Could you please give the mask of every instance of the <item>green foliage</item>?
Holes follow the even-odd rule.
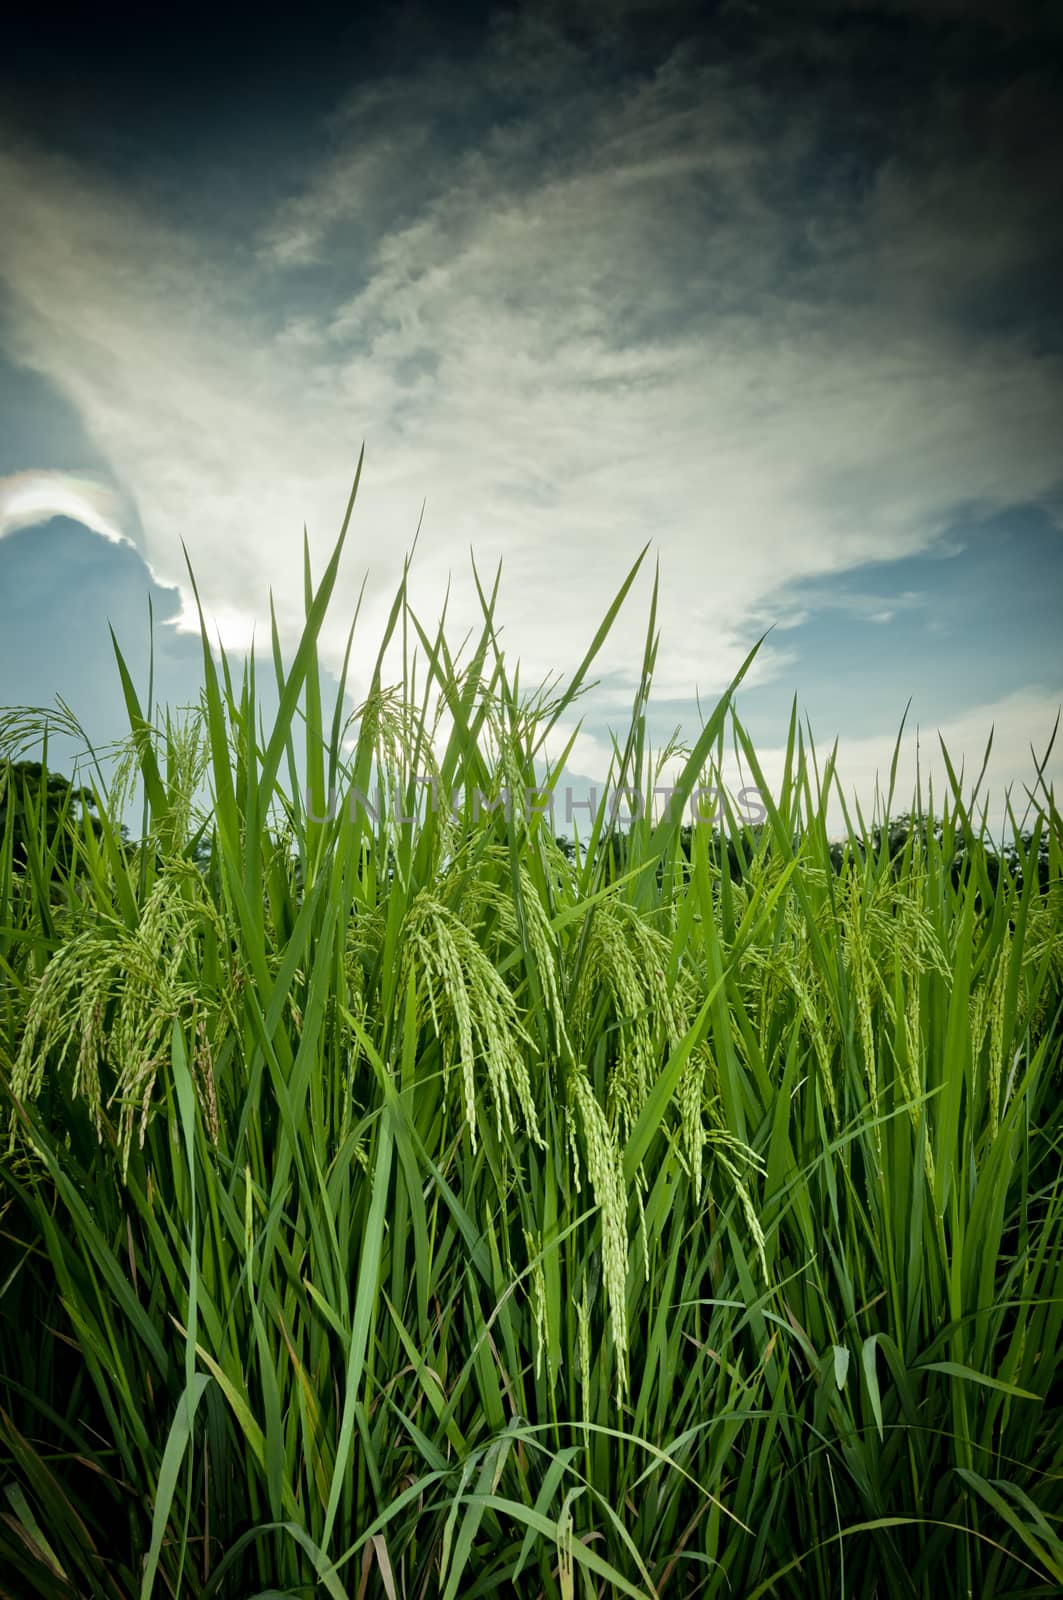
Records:
[[[97,803],[93,792],[86,787],[74,787],[70,780],[50,770],[40,761],[0,759],[0,835],[11,830],[11,860],[16,870],[27,872],[38,864],[46,868],[51,879],[58,882],[69,876],[74,857],[74,836],[80,827],[89,826],[99,836],[102,824],[90,813]]]
[[[825,825],[834,784],[792,718],[783,787],[771,795],[727,694],[686,759],[682,798],[722,771],[725,733],[737,740],[770,814],[758,831],[729,816],[721,833],[640,818],[621,840],[603,804],[588,840],[566,852],[537,815],[508,822],[473,799],[534,781],[546,733],[572,705],[639,567],[636,563],[568,690],[522,698],[495,648],[494,592],[481,591],[485,625],[464,663],[396,597],[371,688],[346,745],[342,684],[331,724],[322,711],[316,648],[344,538],[318,585],[306,580],[306,633],[288,669],[274,640],[278,719],[261,728],[254,664],[239,677],[204,644],[201,711],[180,727],[142,707],[119,655],[146,821],[140,842],[124,842],[114,801],[71,835],[62,921],[45,880],[18,869],[10,819],[0,840],[0,1074],[8,1127],[0,1169],[0,1568],[11,1593],[43,1596],[464,1595],[902,1596],[1052,1594],[1063,1584],[1063,1416],[1055,1367],[1063,1312],[1063,1192],[1060,1181],[1063,832],[1049,792],[1019,853],[1048,867],[987,886],[987,845],[956,782],[930,826],[891,853],[889,817],[855,824],[836,864]],[[636,713],[609,786],[654,784],[644,714],[656,651],[655,589]],[[390,775],[383,815],[343,803],[322,818],[319,796],[364,794],[378,769]],[[444,793],[464,796],[408,824],[429,761]],[[401,693],[380,682],[390,639],[404,641]],[[193,810],[199,751],[210,790],[209,827]],[[448,736],[432,743],[437,701],[449,715]],[[970,870],[952,871],[961,836]]]

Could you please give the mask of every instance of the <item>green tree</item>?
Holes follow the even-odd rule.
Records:
[[[98,838],[103,827],[93,813],[96,801],[90,789],[74,786],[70,779],[50,771],[39,761],[0,760],[0,841],[11,838],[11,860],[15,870],[31,871],[35,860],[43,871],[49,861],[48,874],[54,882],[68,878],[74,865],[74,832],[87,819]]]

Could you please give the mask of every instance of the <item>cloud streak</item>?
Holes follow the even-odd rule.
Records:
[[[111,543],[135,546],[135,542],[124,527],[125,509],[122,496],[110,486],[98,479],[53,471],[27,470],[0,478],[0,539],[27,527],[38,525],[56,517],[70,518]]]

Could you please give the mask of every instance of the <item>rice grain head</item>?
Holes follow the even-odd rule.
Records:
[[[569,1073],[570,1094],[578,1110],[585,1148],[587,1168],[601,1218],[603,1283],[617,1357],[618,1383],[621,1399],[627,1391],[627,1351],[626,1289],[628,1256],[626,1187],[624,1183],[622,1150],[584,1071],[578,1067]]]
[[[414,971],[423,993],[436,1035],[444,1049],[445,1069],[453,1065],[455,1054],[461,1074],[465,1117],[472,1145],[476,1148],[476,1067],[483,1063],[495,1109],[498,1133],[516,1131],[513,1106],[514,1096],[534,1144],[546,1148],[539,1129],[525,1053],[534,1050],[534,1041],[521,1024],[514,997],[466,923],[436,897],[422,890],[415,898],[403,923],[403,977]]]

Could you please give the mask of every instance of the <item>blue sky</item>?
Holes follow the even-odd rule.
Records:
[[[47,704],[60,693],[102,744],[124,726],[107,622],[146,685],[148,594],[156,615],[156,688],[175,705],[196,697],[199,659],[182,539],[219,635],[237,652],[264,626],[272,587],[286,644],[299,630],[303,521],[319,570],[338,529],[362,441],[367,460],[324,656],[337,667],[362,576],[369,577],[351,688],[356,702],[424,505],[412,591],[424,619],[437,617],[449,577],[455,639],[478,615],[468,551],[487,572],[502,558],[502,640],[526,681],[574,669],[627,568],[647,540],[662,573],[655,734],[696,727],[758,635],[772,628],[738,706],[773,773],[794,694],[821,748],[840,738],[842,778],[866,799],[911,699],[902,784],[938,738],[976,771],[992,725],[996,792],[1031,779],[1063,698],[1058,616],[1063,590],[1063,179],[1052,109],[1060,96],[1060,25],[1049,8],[938,1],[637,6],[582,4],[465,8],[445,25],[415,5],[363,11],[352,23],[304,12],[296,22],[140,31],[117,17],[11,36],[0,79],[0,579],[0,704]],[[653,569],[648,564],[607,648],[571,766],[596,778],[608,767],[607,726],[623,723],[638,673]]]

